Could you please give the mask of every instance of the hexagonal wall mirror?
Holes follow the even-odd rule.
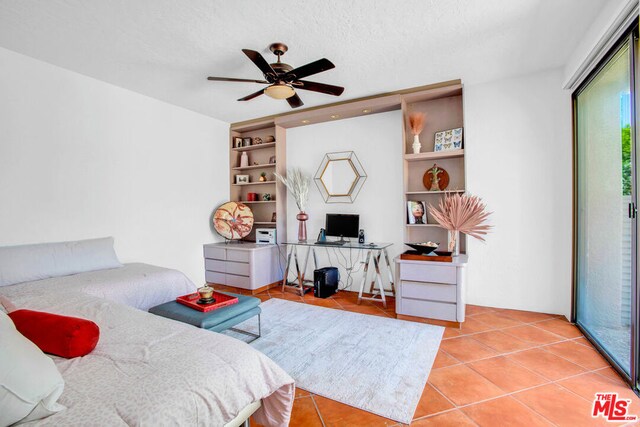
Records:
[[[339,152],[327,153],[324,157],[315,175],[314,180],[326,203],[351,203],[355,200],[361,189],[367,177],[365,172],[357,157],[353,151]]]

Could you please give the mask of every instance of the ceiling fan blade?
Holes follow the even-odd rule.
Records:
[[[344,87],[337,86],[326,84],[301,80],[299,80],[293,83],[296,89],[301,89],[313,91],[332,95],[336,96],[340,96],[344,91]],[[296,83],[302,83],[300,85]]]
[[[288,98],[287,97],[287,101],[292,108],[297,108],[303,105],[305,105],[297,94],[294,94],[294,95]]]
[[[238,101],[247,101],[255,98],[263,94],[265,90],[265,88],[262,89],[256,92],[242,98],[238,99]]]
[[[277,74],[270,65],[259,52],[247,49],[241,49],[245,54],[262,72],[267,80],[271,83]]]
[[[335,68],[335,66],[332,62],[325,58],[321,59],[313,62],[294,69],[290,71],[283,76],[283,79],[288,80],[292,79],[297,80],[315,74],[331,69]],[[291,79],[287,79],[288,76]]]
[[[219,81],[240,82],[247,82],[260,83],[267,84],[270,83],[264,80],[243,79],[234,78],[218,77],[207,77],[208,80],[213,81]]]

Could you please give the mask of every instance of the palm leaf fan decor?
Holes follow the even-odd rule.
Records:
[[[453,252],[457,255],[459,243],[458,240],[458,234],[463,233],[480,240],[484,242],[484,236],[489,232],[492,227],[486,223],[491,212],[486,212],[486,206],[478,196],[456,193],[446,193],[444,198],[441,199],[437,207],[429,205],[428,210],[430,214],[441,226],[449,231],[452,236],[449,243],[449,251]]]

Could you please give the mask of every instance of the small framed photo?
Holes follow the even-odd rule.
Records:
[[[272,155],[269,159],[269,164],[275,164],[276,162],[276,156],[274,155],[273,157]]]
[[[243,147],[247,147],[252,145],[252,138],[250,137],[246,137],[242,139],[243,143]]]
[[[438,132],[435,134],[434,149],[435,152],[457,150],[462,149],[462,136],[463,132],[462,128],[457,128],[455,129],[447,130]]]
[[[407,201],[408,219],[408,223],[414,225],[427,224],[427,219],[425,203],[421,201]]]
[[[235,175],[235,183],[238,184],[248,184],[249,182],[249,175]]]
[[[234,137],[233,140],[233,147],[235,148],[239,148],[243,146],[243,142],[242,138],[238,137]]]
[[[271,222],[275,222],[274,223],[276,222],[277,215],[276,217],[276,212],[274,212],[272,213]]]

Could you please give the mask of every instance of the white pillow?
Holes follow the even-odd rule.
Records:
[[[84,272],[122,267],[116,255],[113,247],[114,241],[112,237],[78,241],[0,247],[0,286],[5,286],[25,282],[80,273]]]
[[[37,346],[17,331],[11,317],[0,311],[0,426],[5,426],[40,419],[65,409],[62,405],[56,403],[63,391],[64,382],[52,359],[44,354]]]

